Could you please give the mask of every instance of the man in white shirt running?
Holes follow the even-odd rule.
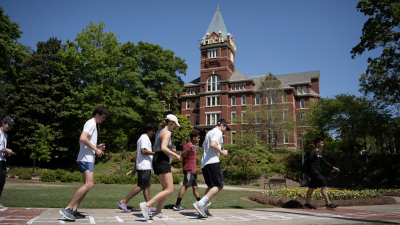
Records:
[[[83,176],[84,180],[84,184],[78,189],[67,207],[61,209],[59,212],[62,215],[68,220],[74,221],[80,218],[85,218],[85,216],[79,213],[77,209],[89,190],[93,187],[94,183],[94,169],[95,155],[101,157],[104,153],[105,148],[105,144],[97,145],[98,134],[96,124],[101,123],[109,116],[109,112],[104,106],[98,106],[94,108],[92,115],[93,117],[85,123],[84,127],[79,140],[80,146],[80,150],[78,155],[77,162],[79,165],[79,169]]]
[[[124,199],[117,203],[118,207],[128,213],[132,211],[127,208],[127,202],[141,191],[142,191],[146,202],[150,200],[151,173],[152,165],[152,159],[155,152],[152,151],[152,145],[150,140],[154,135],[157,130],[157,126],[149,123],[142,128],[142,134],[137,143],[137,155],[135,164],[131,174],[134,175],[138,172],[138,186],[131,190],[131,191]]]
[[[1,120],[0,136],[0,151],[1,149],[0,156],[0,197],[2,194],[3,188],[5,184],[6,180],[6,174],[7,170],[6,165],[6,154],[13,155],[14,155],[14,152],[10,149],[7,148],[7,140],[8,136],[5,132],[9,131],[13,126],[15,124],[13,119],[10,117],[6,117]],[[0,211],[5,211],[9,208],[8,207],[4,207],[1,203],[0,205]]]
[[[223,137],[222,133],[225,131],[229,131],[230,129],[227,124],[228,124],[224,119],[220,119],[214,129],[208,132],[203,143],[203,148],[204,152],[201,161],[201,167],[205,182],[208,188],[206,190],[205,195],[201,200],[192,204],[199,213],[199,216],[205,218],[212,215],[208,212],[207,205],[208,201],[212,198],[223,189],[223,174],[222,169],[220,165],[219,155],[221,154],[225,156],[228,154],[228,151],[222,148],[223,141]]]

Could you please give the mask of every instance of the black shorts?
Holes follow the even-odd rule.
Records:
[[[138,185],[136,186],[144,188],[152,186],[151,185],[151,170],[137,170],[138,178]]]
[[[319,173],[310,173],[311,180],[309,184],[309,188],[313,188],[315,189],[321,187],[327,186],[327,184],[325,178]]]
[[[170,159],[168,155],[161,151],[157,152],[156,152],[153,158],[152,164],[154,172],[157,175],[161,174],[170,173],[171,171],[171,167],[169,163]]]
[[[220,165],[220,163],[212,163],[214,164],[209,164],[205,165],[202,169],[202,171],[206,185],[209,187],[223,187],[223,181],[224,179],[222,169]]]
[[[194,186],[198,186],[197,181],[197,174],[193,173],[185,173],[184,176],[183,186],[189,187]]]

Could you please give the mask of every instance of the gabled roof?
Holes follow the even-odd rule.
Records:
[[[200,81],[200,77],[196,78],[196,79],[185,84],[184,86],[197,85]]]
[[[305,72],[295,73],[280,75],[275,75],[275,77],[281,81],[282,87],[283,88],[290,88],[290,85],[295,85],[296,83],[300,84],[305,83],[310,83],[312,78],[319,78],[320,76],[320,71],[308,71],[310,72]],[[253,90],[258,90],[261,77],[262,78],[266,76],[256,76],[254,77],[248,77],[253,79],[255,83]]]
[[[247,80],[250,78],[246,76],[237,70],[235,69],[232,74],[229,80],[230,81],[246,80]]]
[[[220,30],[222,32],[221,34],[223,38],[227,38],[228,32],[225,25],[220,11],[218,5],[218,7],[210,24],[205,35],[204,35],[203,39],[205,39],[208,32],[210,36],[214,31],[218,36]]]

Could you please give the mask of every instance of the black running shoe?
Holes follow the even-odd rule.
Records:
[[[315,210],[317,209],[310,204],[304,204],[304,208],[303,206],[304,209],[310,209]]]
[[[331,203],[328,205],[326,205],[326,209],[328,210],[332,210],[338,208],[338,206],[334,205]]]
[[[174,211],[187,211],[187,209],[186,209],[180,205],[175,205],[173,208]]]
[[[73,212],[73,216],[77,219],[84,219],[85,217],[86,216],[82,214],[76,210],[74,211]]]

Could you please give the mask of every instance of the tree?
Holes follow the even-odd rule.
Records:
[[[40,166],[40,162],[43,161],[49,162],[51,159],[51,155],[53,147],[52,146],[52,141],[54,141],[54,134],[53,136],[49,125],[45,126],[41,124],[39,124],[38,129],[37,128],[33,137],[38,139],[37,152],[36,157],[39,162],[39,168]],[[31,149],[35,149],[37,143],[33,142],[30,146]],[[34,158],[35,151],[33,150],[30,156],[31,159],[35,159]]]
[[[76,91],[71,94],[67,101],[72,110],[62,112],[79,118],[82,123],[89,118],[94,107],[98,105],[104,105],[110,112],[110,116],[100,127],[102,142],[106,142],[111,150],[127,141],[129,146],[135,144],[138,135],[133,128],[140,127],[146,123],[157,123],[163,119],[165,108],[160,99],[167,101],[172,109],[177,109],[176,96],[171,93],[181,94],[183,89],[183,82],[178,74],[186,74],[187,65],[184,60],[174,56],[174,51],[164,50],[161,46],[148,43],[140,42],[136,45],[130,42],[125,43],[121,45],[117,40],[117,36],[111,32],[104,32],[105,24],[100,20],[99,24],[91,23],[75,38],[75,42],[67,41],[63,56],[72,58],[76,66],[75,74],[80,82]],[[121,133],[126,135],[126,141],[121,141]]]
[[[180,125],[180,127],[176,127],[173,132],[174,136],[174,142],[175,146],[181,146],[182,144],[182,140],[187,140],[189,137],[191,130],[192,132],[192,127],[189,120],[188,119],[185,115],[178,114],[174,115],[177,117]]]
[[[3,7],[0,7],[0,64],[0,83],[7,83],[16,84],[16,79],[21,69],[21,64],[25,57],[28,55],[29,49],[20,43],[17,42],[23,32],[19,30],[20,27],[18,23],[10,21],[10,19],[8,15],[4,13]]]
[[[77,139],[71,139],[79,130],[75,128],[76,118],[68,118],[60,113],[64,110],[69,110],[65,103],[65,99],[74,90],[73,86],[77,86],[77,81],[68,70],[69,66],[67,61],[58,54],[62,48],[61,41],[56,38],[51,38],[46,42],[37,42],[37,49],[23,62],[23,69],[18,77],[17,81],[18,85],[14,88],[13,92],[9,94],[9,100],[13,102],[9,113],[14,119],[18,121],[18,129],[12,130],[15,134],[14,144],[18,146],[21,150],[22,155],[29,156],[34,149],[32,145],[34,141],[32,139],[40,127],[53,136],[49,150],[62,151],[64,152],[71,149],[76,149],[76,151],[66,152],[71,153],[78,151],[77,144]]]
[[[357,9],[366,15],[371,17],[365,23],[362,32],[361,41],[351,50],[352,58],[358,55],[362,55],[364,52],[376,49],[382,49],[381,56],[374,58],[368,58],[368,67],[365,74],[361,74],[360,81],[361,91],[365,94],[373,94],[375,98],[390,104],[396,104],[400,103],[400,44],[399,40],[400,36],[399,27],[400,29],[400,2],[397,0],[360,0],[357,5]]]
[[[259,86],[261,87],[257,90],[256,94],[260,99],[261,109],[254,112],[254,115],[249,114],[246,110],[246,115],[248,114],[257,119],[259,121],[255,121],[259,124],[260,137],[268,139],[267,143],[274,144],[276,149],[279,138],[284,137],[285,132],[288,136],[295,131],[296,125],[294,121],[294,115],[289,114],[289,108],[286,104],[282,104],[284,92],[281,85],[280,81],[270,73],[261,79]]]

